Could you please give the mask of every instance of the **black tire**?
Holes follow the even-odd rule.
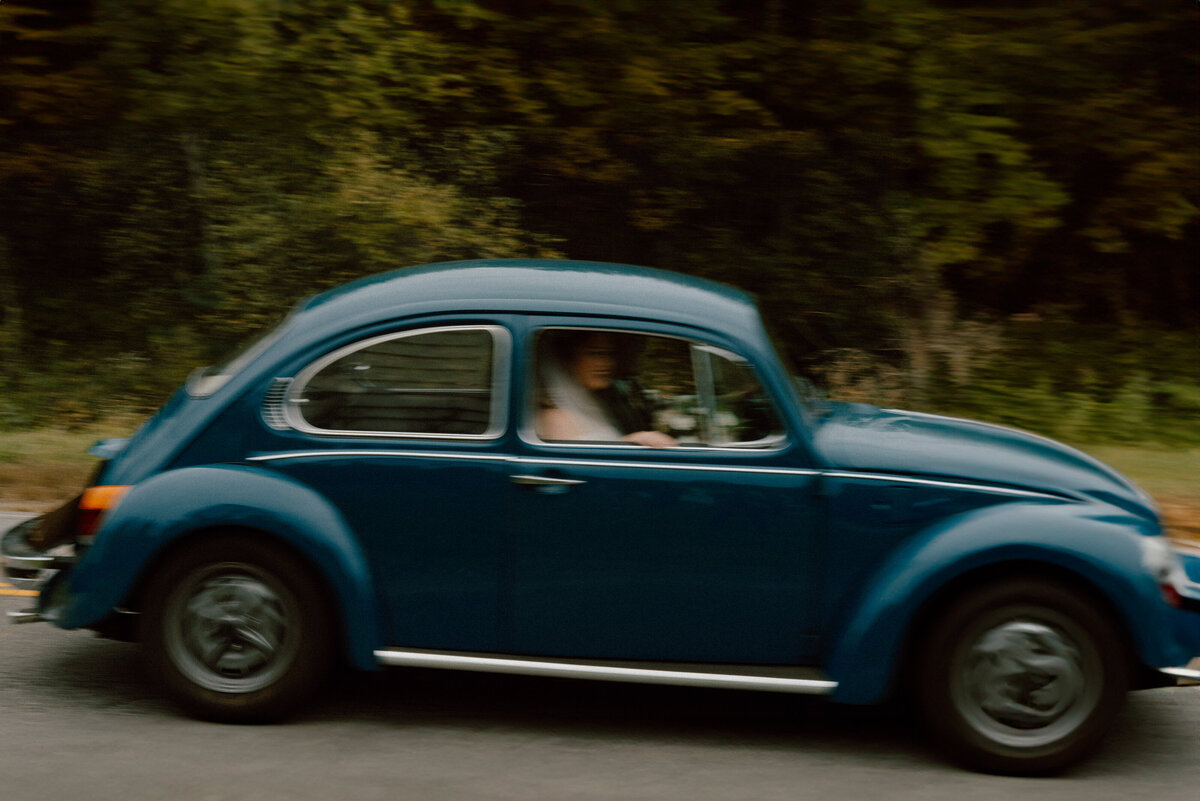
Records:
[[[1016,578],[985,585],[956,599],[934,622],[918,645],[915,680],[919,703],[930,727],[955,758],[972,769],[998,773],[1034,775],[1061,771],[1091,753],[1109,728],[1122,703],[1130,683],[1130,656],[1121,637],[1094,601],[1072,589],[1048,580]]]
[[[334,657],[333,623],[328,603],[307,566],[293,555],[247,534],[223,534],[196,543],[170,558],[150,581],[143,606],[142,639],[149,669],[171,697],[189,713],[200,718],[228,722],[264,722],[282,718],[310,696],[327,676]]]

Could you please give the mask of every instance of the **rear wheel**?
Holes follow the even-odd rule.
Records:
[[[960,598],[935,621],[920,647],[917,689],[929,726],[959,759],[973,768],[994,772],[1035,774],[1061,770],[1088,755],[1109,728],[1129,687],[1129,660],[1122,641],[1110,623],[1088,598],[1062,585],[1031,579],[1014,579],[988,585]]]
[[[157,573],[147,591],[143,619],[143,639],[150,670],[179,704],[198,717],[227,721],[255,721],[276,719],[288,713],[313,692],[327,674],[333,658],[332,624],[327,604],[306,566],[289,553],[245,536],[224,535],[200,542],[175,556]]]

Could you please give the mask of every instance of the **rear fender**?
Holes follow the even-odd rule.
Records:
[[[325,581],[335,601],[351,662],[360,668],[377,668],[373,653],[380,643],[375,595],[365,556],[338,511],[309,487],[259,467],[237,465],[184,468],[159,474],[133,487],[103,522],[92,546],[75,567],[70,578],[69,602],[58,624],[66,629],[95,625],[128,599],[143,580],[143,573],[165,549],[182,538],[204,530],[236,528],[257,530],[296,550],[307,559]]]
[[[975,571],[990,572],[1010,564],[1014,570],[1036,564],[1071,575],[1109,600],[1143,664],[1155,667],[1185,663],[1191,655],[1173,630],[1170,608],[1163,602],[1157,584],[1143,565],[1145,536],[1157,533],[1153,523],[1097,504],[1021,502],[983,508],[940,523],[910,541],[880,567],[832,637],[826,674],[839,683],[833,699],[850,703],[873,703],[885,698],[893,684],[910,636],[925,604],[941,589]]]

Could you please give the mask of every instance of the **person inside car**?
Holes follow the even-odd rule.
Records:
[[[561,330],[543,334],[539,356],[540,406],[535,425],[537,436],[545,441],[591,441],[624,442],[655,448],[673,447],[678,444],[674,438],[653,428],[651,411],[630,374],[633,351],[631,337],[603,331]]]

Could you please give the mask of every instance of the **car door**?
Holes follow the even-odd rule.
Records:
[[[812,660],[816,652],[815,472],[804,465],[784,420],[753,365],[736,354],[698,340],[622,331],[616,336],[635,340],[636,363],[619,367],[621,344],[614,345],[612,380],[635,383],[640,399],[651,407],[651,427],[673,441],[662,447],[639,447],[627,431],[615,441],[550,439],[538,421],[549,405],[545,365],[554,350],[544,344],[563,329],[542,328],[525,345],[538,364],[527,383],[522,453],[510,477],[517,489],[512,508],[514,562],[512,651],[527,654],[574,658],[796,664]]]
[[[294,379],[285,379],[265,404],[264,417],[277,433],[264,463],[313,488],[337,508],[365,552],[381,609],[383,645],[468,650],[500,650],[504,624],[504,528],[499,522],[510,494],[504,439],[507,430],[511,336],[500,324],[441,323],[420,325],[369,336],[337,348],[299,370]]]

